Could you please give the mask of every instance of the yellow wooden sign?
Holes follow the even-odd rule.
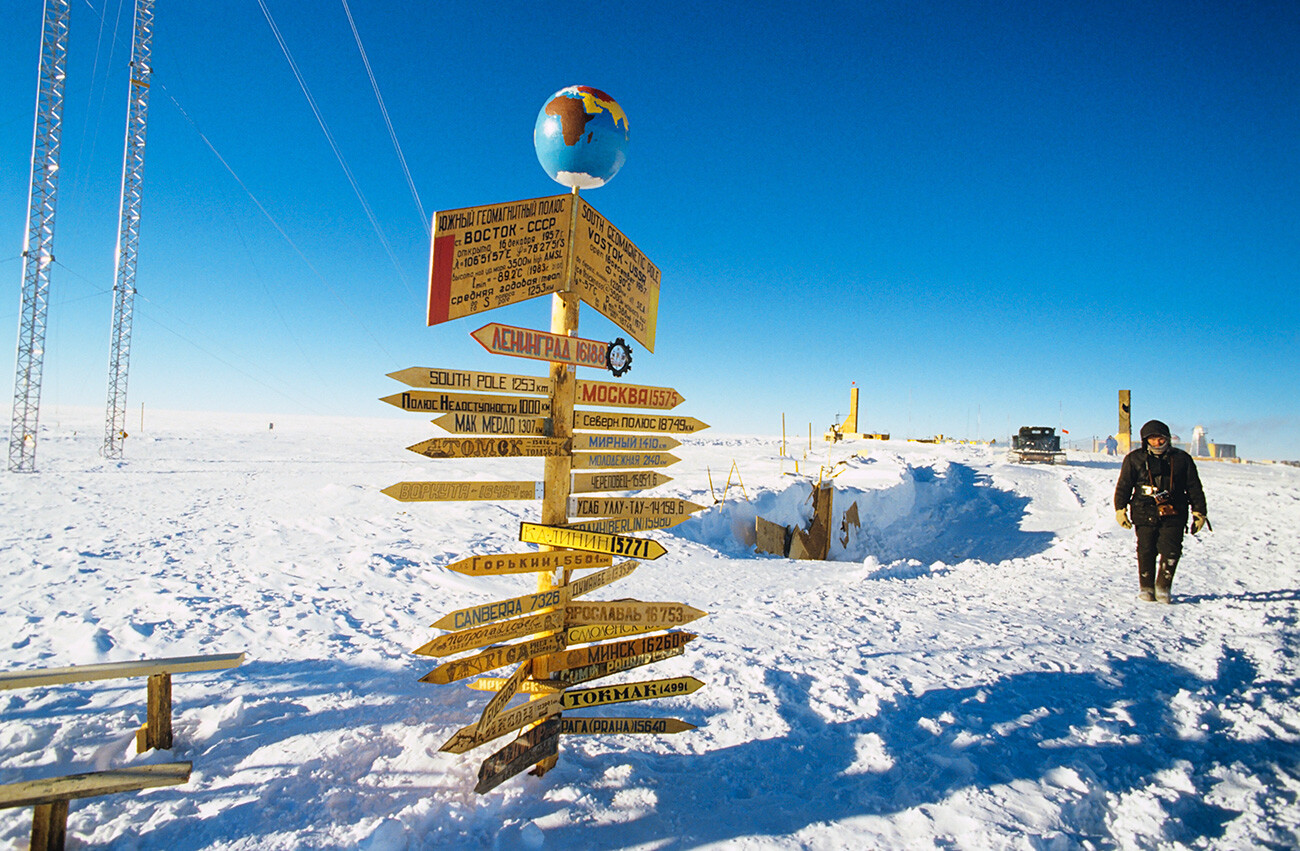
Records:
[[[416,655],[436,656],[441,657],[481,647],[496,642],[529,635],[564,629],[565,609],[558,609],[539,613],[512,620],[489,623],[482,626],[441,635],[413,651]]]
[[[591,624],[567,628],[565,635],[567,644],[572,645],[624,637],[656,631],[667,628],[661,625],[649,625],[643,624]]]
[[[544,416],[550,413],[550,403],[548,398],[519,397],[482,394],[472,394],[411,390],[380,398],[385,402],[408,411],[431,413],[457,413],[511,416]]]
[[[479,780],[475,787],[475,793],[485,794],[507,780],[543,760],[557,756],[561,727],[561,719],[553,718],[523,733],[516,739],[484,761],[479,770]]]
[[[448,413],[433,419],[432,423],[449,432],[458,434],[491,435],[549,436],[553,434],[552,419],[547,417],[529,417],[509,415],[462,413]]]
[[[560,703],[561,693],[556,693],[535,699],[504,711],[485,728],[480,728],[477,723],[468,725],[459,729],[440,747],[440,751],[460,754],[526,725],[541,721],[563,710]]]
[[[601,369],[609,369],[607,358],[610,344],[603,342],[565,335],[492,323],[471,332],[472,337],[491,353]]]
[[[635,453],[602,452],[598,453],[573,453],[572,469],[632,469],[666,467],[679,462],[679,458],[669,453]]]
[[[413,388],[422,388],[517,394],[549,394],[551,387],[550,378],[519,375],[480,372],[441,368],[410,367],[387,375]]]
[[[575,410],[573,427],[575,431],[611,431],[677,433],[692,433],[710,427],[696,418],[661,414],[612,412]]]
[[[587,717],[563,716],[559,719],[561,735],[594,735],[609,734],[632,735],[644,734],[657,735],[673,734],[697,729],[696,725],[674,718],[606,717]]]
[[[573,476],[571,493],[579,493],[617,491],[630,491],[650,489],[671,481],[671,477],[654,470],[641,470],[639,471],[617,471],[593,473],[575,473]]]
[[[445,684],[539,656],[559,651],[566,646],[564,634],[555,634],[510,645],[494,647],[474,655],[442,664],[420,679],[422,683]]]
[[[433,629],[462,630],[509,618],[522,616],[543,609],[566,605],[573,593],[570,586],[562,586],[545,591],[460,609],[447,614],[431,625]]]
[[[679,648],[697,637],[696,634],[685,632],[670,632],[660,635],[647,636],[642,638],[584,647],[564,651],[546,656],[543,664],[552,671],[582,667],[588,665],[626,659],[652,653]]]
[[[630,624],[652,626],[662,629],[680,626],[702,617],[708,613],[683,603],[667,602],[647,602],[631,600],[611,601],[572,602],[565,609],[566,626],[572,627],[590,624]]]
[[[687,520],[689,516],[682,515],[670,517],[640,516],[632,517],[615,517],[584,520],[565,524],[565,528],[610,534],[626,534],[659,530],[671,528]]]
[[[543,695],[553,694],[563,690],[563,684],[555,683],[549,681],[525,680],[518,687],[517,692],[532,695],[538,694]],[[501,677],[481,677],[464,685],[471,690],[497,692],[507,683],[508,678]]]
[[[619,382],[582,380],[577,383],[575,404],[611,407],[624,407],[669,410],[683,402],[684,398],[673,388],[624,384]]]
[[[553,681],[569,686],[576,685],[661,661],[683,654],[685,648],[680,647],[666,650],[623,659],[597,663],[577,668],[555,671]]]
[[[573,208],[571,195],[557,196],[439,212],[434,217],[434,230],[431,249],[427,325],[432,325],[562,290],[570,250],[569,232]]]
[[[571,591],[572,597],[580,597],[591,591],[612,583],[631,574],[640,564],[635,561],[627,561],[598,572],[584,577],[572,580],[567,586]]]
[[[485,501],[542,499],[544,488],[542,482],[522,481],[498,482],[461,482],[439,481],[435,482],[400,482],[385,488],[380,492],[402,502],[457,501]]]
[[[559,551],[473,556],[447,565],[446,569],[468,575],[495,575],[546,572],[564,569],[608,568],[612,563],[612,556],[586,551]]]
[[[681,442],[673,438],[662,435],[648,434],[643,435],[610,433],[612,434],[575,434],[572,439],[572,450],[578,452],[613,451],[646,452],[666,452],[680,446]]]
[[[501,437],[432,438],[408,447],[411,452],[435,459],[535,457],[559,457],[567,454],[569,443],[567,439],[548,437]]]
[[[655,560],[667,553],[666,549],[655,540],[582,531],[525,522],[520,525],[520,540],[524,542],[570,549],[577,549],[648,560]]]
[[[706,507],[681,498],[635,497],[570,497],[568,512],[571,517],[584,518],[619,517],[688,517],[694,513],[705,509]]]
[[[626,237],[583,199],[578,198],[573,287],[580,298],[630,334],[650,351],[654,352],[660,285],[660,270]]]
[[[704,685],[703,681],[689,676],[581,689],[571,689],[557,695],[564,710],[657,698],[688,695],[696,691]]]
[[[500,712],[509,702],[518,691],[522,684],[532,675],[532,660],[527,660],[519,665],[511,676],[505,679],[503,686],[489,701],[482,712],[477,723],[481,727],[485,727],[498,716]]]

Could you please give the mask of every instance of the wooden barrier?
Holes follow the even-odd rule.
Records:
[[[189,761],[127,767],[103,771],[47,778],[0,785],[0,808],[34,807],[31,846],[32,851],[62,851],[65,843],[67,818],[70,800],[156,787],[181,784],[189,781],[192,765]]]
[[[171,708],[171,678],[173,674],[234,668],[243,663],[245,653],[238,653],[91,664],[66,667],[7,672],[0,672],[0,690],[36,687],[87,681],[148,676],[146,722],[137,732],[137,753],[150,749],[171,749],[173,742]]]

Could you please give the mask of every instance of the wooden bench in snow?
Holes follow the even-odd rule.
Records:
[[[244,660],[244,653],[236,653],[81,665],[61,668],[36,669],[25,671],[0,672],[0,690],[45,686],[96,680],[147,676],[147,721],[136,733],[137,753],[150,749],[170,749],[173,745],[171,706],[171,674],[227,669],[239,666]]]
[[[189,761],[127,767],[96,772],[55,777],[0,785],[0,808],[34,806],[31,846],[32,851],[63,851],[66,833],[66,824],[70,800],[155,787],[181,784],[188,781],[192,765]]]

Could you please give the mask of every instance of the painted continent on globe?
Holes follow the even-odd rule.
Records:
[[[589,86],[570,86],[552,95],[539,112],[534,131],[534,142],[539,162],[551,178],[568,187],[583,189],[603,186],[619,171],[626,159],[626,150],[629,136],[627,117],[620,105],[605,92]]]

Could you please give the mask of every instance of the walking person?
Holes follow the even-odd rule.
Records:
[[[1162,421],[1152,420],[1141,426],[1141,446],[1124,457],[1114,497],[1117,522],[1124,528],[1135,528],[1136,534],[1140,600],[1169,603],[1172,582],[1182,551],[1184,529],[1188,524],[1189,510],[1192,517],[1190,531],[1195,534],[1208,523],[1206,501],[1195,463],[1187,452],[1170,446],[1170,429]]]

